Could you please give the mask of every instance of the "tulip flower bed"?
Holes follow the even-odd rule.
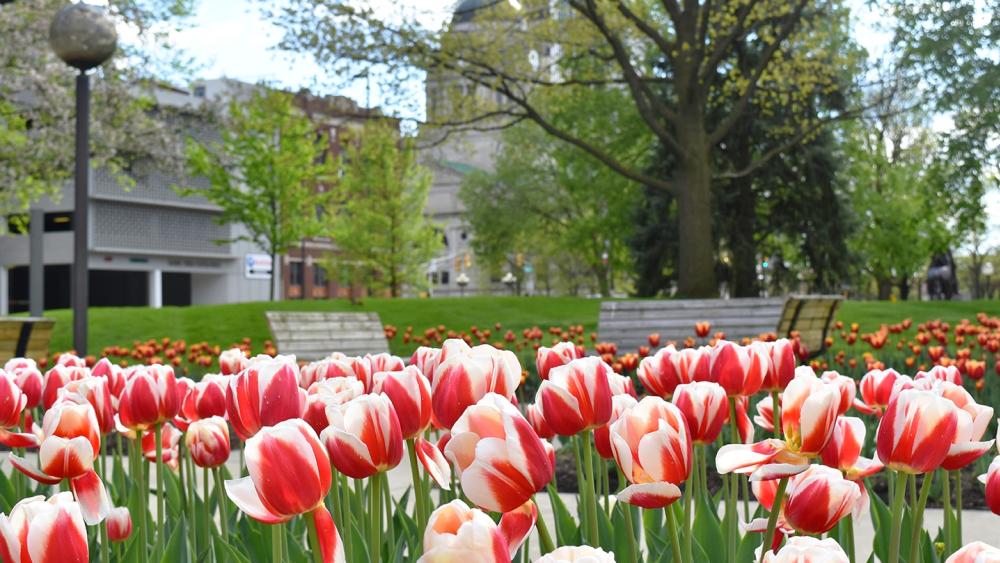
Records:
[[[962,492],[970,479],[961,470],[980,466],[986,504],[1000,515],[1000,457],[996,457],[993,401],[977,362],[996,361],[1000,319],[983,315],[959,324],[901,322],[870,333],[839,325],[830,354],[810,361],[800,341],[769,336],[735,344],[700,322],[686,343],[664,343],[651,334],[648,348],[622,353],[577,327],[508,331],[499,326],[451,332],[443,326],[422,333],[386,326],[387,337],[408,339],[419,345],[408,360],[388,354],[349,357],[336,353],[308,365],[271,352],[250,357],[250,342],[224,351],[196,345],[218,371],[194,380],[178,376],[163,350],[191,351],[173,341],[153,341],[132,365],[60,354],[46,370],[32,359],[14,358],[0,370],[0,439],[16,472],[0,472],[0,554],[5,562],[146,561],[529,561],[602,561],[855,562],[869,552],[881,563],[998,561],[1000,548],[964,541]],[[573,460],[574,498],[558,494],[554,480],[557,457]],[[945,511],[941,529],[925,530],[923,516],[934,488]],[[857,545],[854,519],[868,513],[875,531],[873,545]],[[409,480],[402,495],[389,484],[391,470],[401,465]],[[887,485],[884,495],[870,483],[877,478]]]

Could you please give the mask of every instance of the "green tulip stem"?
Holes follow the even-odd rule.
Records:
[[[919,499],[912,515],[913,522],[911,538],[909,562],[917,562],[923,528],[923,516],[932,483],[934,479],[934,472],[925,473],[920,491]]]
[[[902,472],[898,472],[892,500],[892,511],[891,530],[889,550],[889,556],[886,563],[899,563],[899,557],[901,533],[903,506],[907,490],[906,486],[909,475]]]
[[[767,552],[771,550],[778,518],[784,498],[785,492],[789,479],[788,477],[782,477],[779,481],[772,506],[768,517],[767,526],[762,545],[760,558],[759,562],[762,563]]]
[[[164,548],[165,524],[164,481],[164,474],[162,432],[162,423],[155,426],[154,433],[156,460],[157,505],[157,529],[156,548],[155,552],[157,558],[162,557]]]

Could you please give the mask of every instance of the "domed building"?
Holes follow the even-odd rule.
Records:
[[[444,246],[440,255],[428,264],[428,277],[432,296],[469,295],[508,291],[499,280],[490,280],[487,272],[479,269],[471,247],[472,231],[464,217],[464,210],[459,194],[464,176],[476,170],[492,171],[500,145],[500,132],[472,130],[446,133],[436,129],[427,135],[421,163],[432,171],[433,179],[429,195],[427,211],[442,230]],[[467,82],[453,75],[432,72],[428,74],[425,85],[427,118],[432,122],[448,113],[455,103],[488,101],[502,104],[502,98],[489,90]],[[474,33],[477,27],[476,20],[497,9],[520,9],[517,0],[462,0],[455,5],[449,29],[449,33]],[[463,274],[468,283],[463,288],[457,282]]]

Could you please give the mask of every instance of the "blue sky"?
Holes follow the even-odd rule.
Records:
[[[261,12],[261,2],[252,0],[200,0],[190,27],[172,35],[173,41],[197,61],[199,68],[197,73],[200,78],[228,77],[251,82],[265,80],[292,89],[307,87],[318,93],[333,93],[348,96],[362,103],[369,98],[372,105],[380,105],[380,96],[376,86],[367,91],[363,80],[343,87],[337,77],[329,76],[306,55],[293,55],[275,49],[281,37],[281,30],[269,22]],[[878,28],[886,19],[864,0],[847,0],[855,15],[855,34],[859,42],[873,55],[881,52],[889,40],[888,33]],[[400,0],[398,4],[423,10],[424,24],[439,25],[447,19],[455,0]],[[991,226],[989,240],[992,245],[1000,245],[1000,194],[995,190],[986,197],[986,212]],[[370,0],[371,4],[391,10],[398,0]],[[420,84],[414,84],[413,95],[422,108],[423,90]]]

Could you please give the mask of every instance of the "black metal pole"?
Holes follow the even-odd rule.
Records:
[[[73,345],[77,354],[84,357],[87,353],[87,307],[89,298],[88,289],[88,242],[89,164],[89,120],[90,90],[89,77],[82,69],[76,79],[76,144],[74,196],[75,208],[73,231],[74,231],[74,258],[72,274],[71,295],[73,311]]]

